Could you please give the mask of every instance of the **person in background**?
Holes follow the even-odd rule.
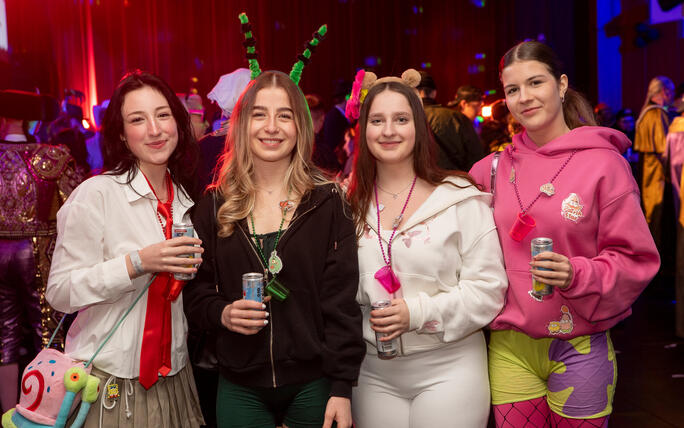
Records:
[[[200,162],[197,174],[198,186],[203,191],[213,182],[221,153],[223,153],[226,136],[229,131],[231,115],[236,103],[250,80],[250,73],[248,69],[244,68],[238,68],[232,72],[221,76],[216,84],[207,95],[208,99],[214,102],[220,107],[222,114],[221,126],[215,131],[203,136],[198,142],[200,149]]]
[[[471,174],[484,190],[493,193],[494,217],[502,247],[509,283],[505,306],[490,326],[492,331],[489,344],[489,371],[496,426],[510,428],[528,426],[549,427],[606,427],[610,416],[617,377],[617,365],[609,329],[631,314],[631,306],[659,269],[659,256],[640,208],[638,187],[621,152],[631,144],[626,136],[617,130],[594,126],[593,108],[580,94],[569,87],[568,77],[561,72],[559,58],[546,44],[529,40],[514,46],[500,60],[499,71],[507,106],[524,128],[504,151],[487,157],[473,167]],[[535,237],[553,247],[530,253]]]
[[[187,94],[178,94],[178,95],[190,116],[193,133],[196,140],[198,140],[204,136],[210,124],[205,120],[204,115],[205,110],[203,104],[202,97],[196,93],[189,93]]]
[[[632,110],[628,108],[623,109],[619,110],[615,117],[616,119],[613,128],[623,132],[633,143],[635,134],[635,126],[636,118]]]
[[[666,140],[669,124],[667,108],[671,102],[674,94],[674,85],[670,79],[664,76],[657,76],[650,81],[645,101],[636,123],[635,139],[633,149],[639,153],[642,173],[641,190],[642,202],[646,220],[657,247],[661,248],[663,211],[663,201],[665,189],[665,162]]]
[[[472,85],[463,85],[458,87],[454,100],[448,103],[448,106],[455,109],[463,114],[472,122],[474,122],[476,118],[480,113],[483,102],[483,96],[484,94],[482,90]]]
[[[600,126],[610,127],[614,127],[616,119],[616,117],[611,107],[605,103],[601,102],[594,107],[594,114],[596,122]]]
[[[613,128],[623,132],[630,140],[633,146],[635,134],[635,126],[636,118],[632,110],[628,108],[625,108],[618,111]],[[634,177],[637,183],[641,183],[641,175],[639,158],[639,154],[632,147],[628,147],[623,155],[629,163]]]
[[[351,82],[344,80],[339,80],[335,82],[335,88],[333,92],[333,108],[329,110],[325,116],[323,126],[316,139],[314,148],[313,159],[314,164],[325,171],[331,176],[337,175],[341,170],[343,166],[338,157],[339,151],[343,146],[345,142],[345,135],[351,125],[345,115],[346,99],[351,90]]]
[[[45,297],[55,309],[68,313],[78,312],[67,335],[65,351],[71,358],[82,361],[92,360],[92,374],[101,379],[102,391],[109,391],[108,385],[116,385],[122,398],[101,392],[101,403],[90,409],[84,427],[198,427],[204,424],[187,351],[187,322],[183,312],[182,281],[175,279],[173,274],[193,274],[201,260],[200,240],[191,236],[172,237],[172,224],[190,222],[190,210],[197,195],[194,185],[194,173],[198,152],[187,111],[169,86],[157,76],[138,70],[125,75],[114,90],[103,121],[103,153],[105,173],[88,179],[76,188],[57,214],[57,238]],[[135,300],[149,282],[149,287],[140,300]],[[109,342],[103,343],[112,329],[114,333]],[[128,313],[118,329],[114,326]],[[195,258],[180,257],[195,253]]]
[[[105,100],[93,107],[93,119],[95,130],[95,135],[92,137],[86,140],[86,147],[88,155],[87,160],[90,167],[90,175],[96,175],[102,172],[103,163],[102,154],[102,134],[101,129],[106,109],[109,104],[109,100]]]
[[[667,156],[670,167],[670,178],[672,183],[675,209],[675,215],[677,231],[676,245],[675,296],[675,334],[680,338],[684,338],[684,213],[682,209],[682,203],[684,199],[684,175],[682,174],[684,166],[684,84],[680,84],[676,89],[673,107],[681,114],[673,119],[666,136],[667,146]]]
[[[45,300],[44,295],[55,238],[56,211],[82,179],[75,161],[66,147],[37,143],[27,132],[28,120],[48,121],[54,119],[59,109],[57,101],[47,96],[23,91],[3,90],[0,94],[0,210],[0,401],[3,414],[17,403],[19,383],[19,362],[23,345],[32,356],[46,345],[63,314],[57,314]],[[63,334],[60,330],[54,343],[57,348],[63,348]]]
[[[307,94],[306,97],[307,102],[310,112],[313,123],[314,136],[318,136],[321,130],[322,130],[325,118],[325,111],[322,99],[319,95],[315,94]]]
[[[357,428],[485,427],[489,413],[489,389],[486,358],[486,346],[482,330],[501,309],[507,283],[501,252],[489,204],[490,196],[480,191],[465,172],[442,170],[436,166],[426,114],[413,88],[421,78],[415,70],[407,70],[401,78],[387,77],[372,82],[362,106],[359,121],[359,147],[349,193],[359,244],[358,254],[360,277],[357,299],[364,316],[363,331],[367,350],[352,400],[354,420]],[[376,341],[376,333],[386,345],[395,341],[396,357],[382,360],[382,345]],[[382,309],[372,308],[380,300],[392,304]]]
[[[487,118],[482,124],[480,137],[485,148],[488,153],[503,150],[507,145],[511,143],[512,137],[509,133],[507,120],[509,112],[504,99],[500,99],[491,104],[491,117]]]
[[[448,170],[454,170],[467,171],[476,162],[483,158],[485,154],[472,122],[468,117],[461,113],[442,106],[436,102],[437,90],[434,80],[428,73],[420,71],[421,79],[417,89],[423,103],[429,126],[433,135],[438,150],[437,157],[437,163],[439,167]]]

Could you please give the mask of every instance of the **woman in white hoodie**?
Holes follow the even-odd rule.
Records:
[[[406,80],[391,77],[377,80],[369,89],[360,113],[360,144],[349,194],[359,238],[360,285],[356,300],[362,305],[367,353],[352,400],[353,418],[358,428],[407,427],[485,427],[489,412],[489,390],[485,342],[482,330],[502,308],[507,284],[502,255],[490,207],[490,195],[480,192],[466,173],[440,170],[436,167],[427,120],[419,98]],[[382,341],[396,340],[399,355],[389,360],[377,358],[376,331],[387,335]],[[391,300],[390,308],[371,310],[372,304],[381,300]]]

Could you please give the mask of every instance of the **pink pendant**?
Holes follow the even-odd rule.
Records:
[[[530,216],[521,212],[517,214],[516,220],[509,232],[512,239],[518,242],[522,241],[528,233],[536,227],[536,223],[534,219]]]
[[[401,285],[399,280],[392,270],[389,265],[385,265],[376,272],[374,276],[386,290],[390,293],[394,293],[399,289]]]

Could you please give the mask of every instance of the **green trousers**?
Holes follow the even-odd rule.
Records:
[[[324,421],[324,416],[330,390],[330,383],[324,377],[308,383],[282,386],[274,388],[261,388],[241,386],[230,382],[221,375],[218,382],[217,399],[217,427],[222,428],[272,428],[283,423],[290,428],[320,428]]]

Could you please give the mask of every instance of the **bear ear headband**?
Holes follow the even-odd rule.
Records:
[[[389,76],[378,79],[376,74],[372,72],[366,72],[361,68],[355,76],[355,80],[352,86],[352,91],[351,96],[347,103],[345,110],[345,115],[351,122],[358,119],[360,114],[360,106],[363,102],[369,89],[376,85],[389,82],[396,82],[404,84],[412,88],[416,88],[419,84],[421,80],[420,73],[414,69],[408,69],[402,73],[401,78],[392,76]]]
[[[413,88],[417,87],[421,81],[421,77],[419,72],[412,68],[402,72],[401,78],[392,76],[389,76],[378,79],[375,73],[369,72],[364,75],[362,83],[364,89],[369,89],[376,85],[383,83],[394,82],[401,83]]]
[[[312,53],[314,53],[319,43],[324,39],[327,32],[327,25],[322,25],[313,35],[312,39],[306,43],[304,51],[298,57],[289,74],[291,80],[298,86],[303,69],[310,61]],[[246,48],[246,55],[251,73],[251,79],[253,80],[261,74],[261,70],[258,61],[258,55],[256,51],[256,41],[252,33],[252,28],[247,16],[244,12],[239,15],[241,25],[241,32],[244,34],[245,40],[243,44]]]

